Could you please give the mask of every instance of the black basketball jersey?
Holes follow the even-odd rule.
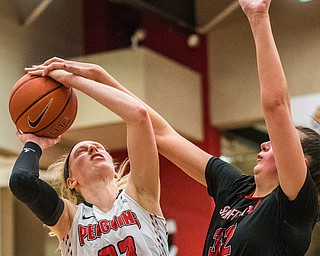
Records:
[[[255,190],[255,182],[253,176],[247,176],[233,166],[225,162],[218,158],[213,157],[209,160],[206,170],[206,178],[209,195],[213,197],[216,204],[207,235],[203,255],[206,256],[239,256],[243,255],[248,256],[285,256],[304,255],[308,248],[311,240],[311,236],[318,212],[318,204],[315,184],[309,174],[306,181],[297,198],[293,201],[289,201],[279,186],[271,193],[265,197],[257,198],[252,197]]]

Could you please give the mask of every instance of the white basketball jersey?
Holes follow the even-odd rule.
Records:
[[[166,222],[164,218],[149,213],[140,206],[123,191],[121,191],[114,203],[112,208],[109,212],[104,213],[94,206],[84,203],[79,204],[70,230],[68,234],[60,243],[60,248],[62,256],[159,256],[165,256],[169,255],[168,248],[168,238],[166,230]]]

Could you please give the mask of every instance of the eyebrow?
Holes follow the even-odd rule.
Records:
[[[99,148],[103,149],[107,151],[106,149],[102,144],[98,143],[91,143],[89,144],[81,145],[77,148],[75,149],[74,154],[76,156],[77,156],[77,152],[82,149],[86,149],[91,145],[93,145],[97,147],[98,148]]]

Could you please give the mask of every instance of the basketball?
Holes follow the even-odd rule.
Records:
[[[55,138],[67,131],[75,120],[77,113],[78,106],[76,94],[72,88],[67,88],[60,83],[49,77],[42,77],[26,74],[16,82],[12,89],[9,100],[9,110],[11,118],[16,127],[24,133],[31,133],[40,136]]]

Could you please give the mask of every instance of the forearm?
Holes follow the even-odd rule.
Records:
[[[146,112],[145,108],[141,102],[135,98],[117,89],[95,81],[80,76],[72,75],[63,83],[78,90],[82,92],[93,99],[101,104],[122,118],[127,124],[133,122],[137,123],[142,116],[143,112]]]
[[[39,159],[42,153],[41,149],[36,143],[28,142],[23,149],[16,162],[13,168],[9,183],[10,188],[13,194],[20,200],[25,203],[34,214],[44,223],[52,227],[58,220],[63,210],[64,206],[63,201],[58,196],[55,190],[39,178]]]
[[[69,80],[69,77],[73,77],[72,79],[71,86],[81,90],[86,90],[82,85],[82,88],[77,87],[77,82],[73,79],[80,79],[76,78],[72,74],[79,76],[85,79],[91,80],[117,89],[136,99],[146,107],[151,118],[154,130],[156,135],[163,134],[165,130],[163,128],[170,128],[166,121],[151,108],[131,92],[122,85],[108,73],[105,69],[100,66],[95,64],[85,63],[73,61],[67,61],[56,57],[46,61],[43,66],[35,67],[26,69],[30,74],[37,75],[49,75],[60,82],[66,85],[65,79]],[[50,72],[56,72],[60,69],[69,72],[69,76],[62,78],[55,75],[54,78]],[[96,98],[97,94],[95,93],[89,95],[87,91],[83,91],[90,96],[97,100],[102,104],[106,106],[103,99]],[[61,74],[65,77],[65,72]]]
[[[187,140],[175,131],[173,127],[158,113],[126,88],[121,84],[114,79],[106,72],[105,75],[104,83],[124,92],[137,99],[145,106],[150,116],[159,152],[162,155],[171,161],[179,167],[185,172],[192,177],[204,185],[206,184],[204,174],[205,167],[211,155],[205,152]],[[194,161],[190,161],[191,158]]]
[[[100,74],[96,76],[98,81],[107,85],[115,88],[133,97],[141,102],[147,110],[151,119],[155,135],[159,137],[163,135],[171,129],[173,129],[171,127],[163,117],[159,115],[156,111],[149,106],[142,100],[125,87],[110,75],[108,72],[103,69],[96,72]]]
[[[287,88],[287,83],[286,79],[281,62],[281,60],[273,37],[271,25],[268,13],[253,16],[249,20],[253,35],[256,47],[257,63],[261,94],[262,106],[268,109],[272,109],[277,106],[284,104],[289,105],[289,98]]]

